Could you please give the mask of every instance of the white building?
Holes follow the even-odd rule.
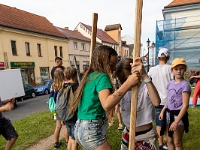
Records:
[[[187,63],[188,66],[192,66],[199,67],[200,59],[200,4],[200,0],[173,0],[169,5],[165,6],[163,10],[163,14],[164,20],[158,21],[157,20],[156,41],[156,51],[158,52],[159,48],[162,47],[167,47],[170,51],[171,52],[170,59],[171,57],[170,62],[175,58],[177,57],[181,57],[185,59]]]

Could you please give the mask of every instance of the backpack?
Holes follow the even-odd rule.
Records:
[[[53,89],[50,93],[49,100],[48,101],[48,105],[50,112],[54,113],[55,111],[56,113],[56,104],[55,100],[57,96],[57,93],[59,92],[55,92]]]
[[[56,100],[56,115],[58,120],[67,121],[71,119],[74,115],[73,113],[69,113],[69,110],[72,106],[74,98],[74,94],[72,89],[72,85],[71,87],[70,83],[65,83],[62,88],[58,91],[58,94]]]

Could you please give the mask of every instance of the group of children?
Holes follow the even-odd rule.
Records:
[[[57,67],[54,72],[54,76],[52,86],[52,90],[54,93],[58,93],[61,88],[65,86],[70,85],[72,89],[73,92],[75,92],[78,86],[77,79],[77,71],[76,69],[72,67],[68,67],[64,69],[59,67]],[[76,140],[75,142],[74,133],[74,126],[76,122],[77,118],[76,112],[75,114],[71,119],[67,121],[58,119],[56,121],[56,127],[54,132],[54,136],[55,142],[54,147],[55,149],[60,147],[62,143],[60,142],[59,141],[59,136],[63,123],[66,127],[66,129],[64,134],[65,136],[66,142],[66,146],[68,149],[69,150],[76,150],[78,147]],[[55,103],[57,99],[58,100],[55,95]]]
[[[132,94],[131,89],[134,86],[138,86],[137,112],[136,125],[135,150],[155,150],[157,134],[159,135],[159,148],[164,148],[162,137],[163,134],[169,150],[183,150],[182,139],[184,131],[188,132],[188,127],[189,125],[187,112],[191,90],[189,84],[184,79],[184,72],[186,71],[187,67],[185,60],[181,58],[174,59],[171,66],[167,65],[166,64],[169,58],[169,51],[166,49],[161,49],[158,56],[160,64],[154,68],[151,69],[147,75],[142,62],[140,58],[133,59],[126,58],[118,62],[117,52],[113,48],[104,45],[96,47],[92,54],[91,63],[86,72],[85,72],[78,87],[77,85],[76,71],[72,67],[68,67],[64,72],[60,70],[56,70],[54,74],[54,79],[52,87],[54,91],[59,91],[66,81],[72,83],[72,88],[74,84],[74,102],[70,111],[76,115],[69,121],[64,122],[67,128],[70,137],[68,145],[68,150],[77,149],[78,144],[86,150],[110,150],[112,149],[106,138],[107,126],[107,118],[111,110],[118,104],[120,105],[122,117],[125,127],[122,134],[121,150],[128,150],[129,138],[130,122],[131,98]],[[116,76],[120,83],[120,87],[113,91],[113,71],[116,71]],[[155,113],[156,112],[156,119],[157,133],[153,126],[153,122]],[[153,111],[156,106],[156,111]]]
[[[129,142],[130,118],[130,106],[132,93],[130,89],[134,86],[138,86],[137,113],[135,145],[136,150],[148,149],[149,150],[155,150],[156,146],[155,142],[158,134],[159,149],[167,148],[166,146],[170,149],[183,149],[182,142],[183,131],[188,132],[188,118],[187,111],[191,90],[189,84],[184,79],[184,72],[186,71],[187,67],[185,60],[181,58],[178,58],[173,61],[171,66],[166,64],[169,59],[169,53],[168,49],[162,48],[158,55],[159,65],[150,69],[149,73],[147,74],[140,58],[136,58],[134,61],[128,58],[121,60],[118,64],[117,52],[109,46],[99,46],[94,51],[92,56],[91,63],[84,75],[76,91],[73,106],[71,112],[77,112],[77,120],[75,124],[74,134],[74,138],[80,146],[88,150],[105,150],[112,149],[105,137],[105,116],[109,117],[109,113],[118,103],[121,109],[122,119],[125,125],[122,135],[121,150],[125,150],[128,149]],[[117,89],[113,90],[113,74],[114,70],[121,86]],[[155,113],[156,115],[156,123],[157,129],[155,130],[153,126],[153,122]],[[161,136],[165,133],[165,141],[167,145],[165,145]]]

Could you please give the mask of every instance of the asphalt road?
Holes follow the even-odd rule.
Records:
[[[32,114],[40,112],[48,109],[48,105],[47,103],[49,95],[40,95],[42,96],[37,96],[34,98],[26,99],[23,101],[16,102],[18,106],[14,109],[10,111],[3,112],[3,116],[4,116],[12,121],[12,122],[15,121],[19,120],[26,117],[27,116],[31,115]]]

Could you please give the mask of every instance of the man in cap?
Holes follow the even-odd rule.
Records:
[[[159,51],[158,55],[158,59],[159,63],[157,66],[150,68],[148,75],[152,78],[152,81],[156,88],[159,94],[161,101],[160,106],[156,107],[155,108],[156,124],[156,128],[158,136],[158,140],[159,148],[160,150],[165,149],[167,149],[167,145],[163,143],[163,138],[164,137],[160,136],[160,132],[162,123],[162,120],[159,120],[159,116],[162,109],[166,103],[167,101],[167,93],[168,93],[166,88],[169,81],[173,79],[173,75],[171,73],[171,66],[167,64],[168,61],[170,57],[170,53],[168,49],[166,48],[161,48]]]

